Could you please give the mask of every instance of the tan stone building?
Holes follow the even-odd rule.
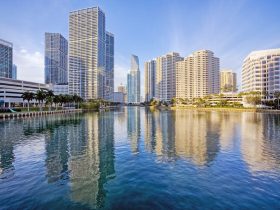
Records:
[[[203,97],[210,94],[215,94],[219,93],[220,86],[219,73],[219,58],[215,57],[213,52],[208,50],[201,50],[195,52],[189,56],[184,59],[183,61],[177,62],[176,67],[176,98],[190,99],[195,98]]]
[[[220,75],[220,90],[222,93],[225,92],[236,92],[237,90],[236,73],[231,70],[227,69],[223,69],[225,70],[221,70]]]

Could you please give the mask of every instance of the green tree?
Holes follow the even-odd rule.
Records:
[[[58,95],[54,95],[53,100],[54,105],[55,103],[55,108],[57,111],[57,104],[61,103],[60,102],[60,96]]]
[[[247,95],[246,98],[247,103],[251,104],[255,106],[261,104],[261,96],[259,95]]]
[[[274,96],[277,100],[277,109],[279,109],[279,103],[280,95],[280,91],[275,91],[274,94]]]
[[[175,97],[171,99],[171,104],[174,105],[177,103],[177,99]]]
[[[47,104],[51,105],[49,107],[49,112],[51,108],[53,103],[54,94],[52,90],[47,90],[49,91],[45,92],[46,96],[46,104]]]
[[[40,111],[42,111],[42,104],[46,98],[46,92],[44,90],[40,89],[36,92],[35,97],[35,98],[39,103]]]
[[[20,96],[22,97],[25,102],[25,99],[28,103],[28,113],[30,111],[29,106],[30,100],[31,102],[34,98],[34,93],[32,92],[27,91],[25,92]]]
[[[83,100],[81,97],[75,94],[72,96],[73,103],[74,101],[74,106],[75,106],[77,102],[78,105],[78,109],[79,107],[79,105]]]

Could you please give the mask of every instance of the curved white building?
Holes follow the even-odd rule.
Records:
[[[245,92],[258,91],[262,93],[264,98],[268,99],[273,97],[274,92],[280,91],[280,49],[270,49],[268,50],[254,51],[249,54],[244,60],[242,70],[242,91]]]

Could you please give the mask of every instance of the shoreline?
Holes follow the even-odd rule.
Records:
[[[188,110],[205,111],[211,111],[228,112],[248,112],[261,113],[265,113],[280,114],[280,110],[261,109],[253,108],[225,108],[221,107],[217,108],[212,107],[206,108],[208,107],[171,107],[168,109],[173,110]]]
[[[211,107],[162,107],[150,106],[146,106],[151,109],[164,110],[170,110],[174,111],[179,110],[184,110],[201,111],[206,111],[211,112],[209,111],[226,112],[247,112],[262,113],[279,114],[280,114],[280,110],[261,109],[255,108],[229,108],[217,107],[219,108]]]
[[[276,114],[280,114],[280,110],[256,109],[258,108],[225,108],[219,107],[221,108],[207,107],[165,107],[145,106],[150,109],[165,110],[175,111],[178,110],[184,110],[199,111],[210,112],[214,111],[221,112],[244,112],[261,113]],[[60,114],[71,113],[86,112],[93,111],[97,111],[99,110],[87,109],[70,109],[68,110],[47,111],[40,111],[26,112],[6,113],[0,113],[0,120],[11,119],[16,119],[28,117],[34,117],[48,115]]]
[[[48,115],[59,114],[71,113],[78,112],[83,112],[83,109],[71,109],[67,110],[63,110],[47,111],[41,111],[25,112],[7,113],[0,113],[0,120],[11,119],[16,119],[28,117],[32,117]]]

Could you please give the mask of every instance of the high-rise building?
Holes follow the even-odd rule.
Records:
[[[280,91],[280,49],[270,49],[268,50],[254,51],[249,54],[244,60],[242,70],[242,91],[245,92],[257,91],[261,93],[263,98],[270,99],[268,98],[273,98],[276,91]]]
[[[68,42],[61,34],[57,33],[45,33],[45,83],[48,84],[67,84],[68,82]]]
[[[193,98],[193,83],[194,85],[193,76],[193,66],[194,60],[192,56],[188,56],[190,57],[187,57],[182,61],[177,62],[176,65],[176,98],[189,99]]]
[[[230,70],[225,69],[220,71],[220,91],[223,92],[235,92],[237,90],[236,81],[236,73],[235,73],[231,70]]]
[[[139,61],[138,56],[134,55],[132,55],[131,58],[131,68],[129,73],[127,77],[127,94],[128,94],[127,98],[127,102],[130,103],[140,103],[140,78]]]
[[[90,8],[84,9],[70,12],[69,23],[69,94],[77,94],[86,100],[90,99],[105,98],[106,80],[106,42],[105,19],[105,13],[98,7],[94,7]],[[112,39],[114,38],[107,32],[108,37],[107,41],[111,44],[107,48],[111,50],[107,53],[110,58],[108,69],[113,67],[113,60],[112,58],[113,52],[112,48],[113,44]]]
[[[156,74],[155,95],[158,100],[169,101],[174,97],[176,96],[176,62],[183,60],[182,56],[181,58],[179,54],[179,53],[172,52],[162,56],[158,57],[156,60]]]
[[[12,69],[12,79],[16,80],[17,78],[17,67],[14,63]]]
[[[177,77],[176,86],[176,98],[198,98],[203,97],[210,94],[215,94],[219,93],[220,86],[219,71],[219,58],[214,57],[214,53],[208,50],[201,50],[195,52],[181,61],[176,64],[176,79]]]
[[[13,53],[13,44],[7,41],[0,39],[0,77],[11,78],[12,78]]]
[[[106,53],[105,80],[105,91],[104,95],[105,99],[111,101],[113,100],[114,86],[114,35],[108,32],[106,32]]]
[[[149,101],[153,98],[155,97],[155,87],[156,69],[156,61],[154,60],[150,60],[152,61],[145,62],[144,69],[145,67],[145,101]]]

